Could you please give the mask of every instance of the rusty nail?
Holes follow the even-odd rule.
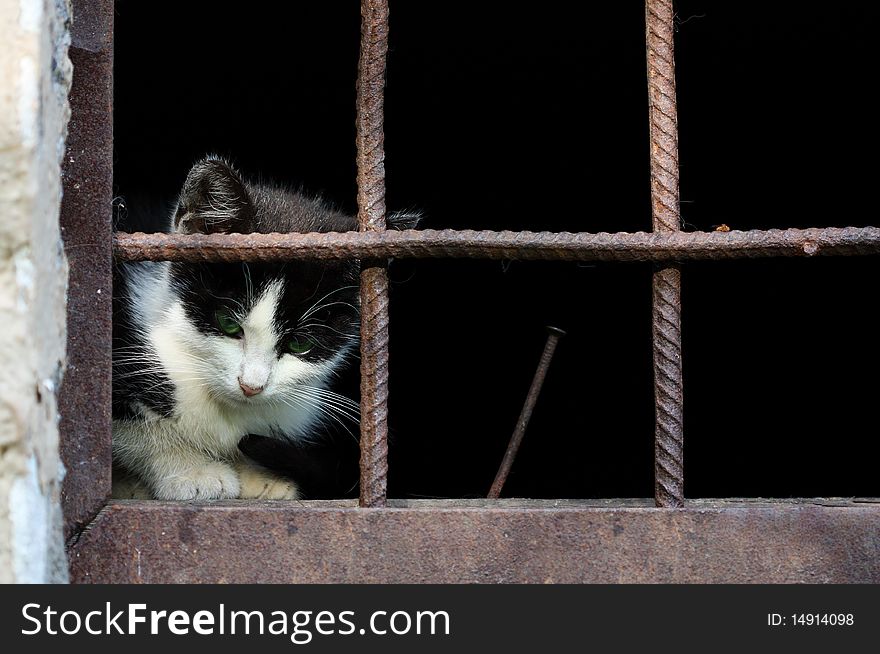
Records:
[[[491,499],[497,499],[504,485],[523,438],[559,339],[567,333],[563,330],[552,326],[547,326],[548,337],[530,388],[513,434],[509,442],[503,459],[487,497]]]

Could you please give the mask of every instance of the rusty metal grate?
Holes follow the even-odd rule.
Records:
[[[387,486],[388,324],[388,279],[384,261],[390,257],[637,261],[654,261],[652,330],[654,358],[655,415],[655,506],[678,507],[684,504],[682,343],[681,328],[681,278],[679,261],[702,259],[717,260],[754,257],[880,254],[880,228],[833,228],[687,233],[680,231],[678,145],[673,37],[674,19],[672,0],[646,0],[646,28],[653,233],[556,233],[461,231],[454,230],[386,232],[383,114],[383,92],[388,42],[388,0],[362,0],[362,24],[357,96],[358,233],[197,235],[141,234],[115,234],[114,253],[119,260],[226,261],[275,261],[297,258],[361,258],[361,440],[360,507],[385,507]]]
[[[879,582],[880,504],[876,499],[686,500],[683,508],[663,511],[653,505],[676,506],[682,502],[681,344],[678,264],[683,261],[880,253],[880,231],[877,227],[696,233],[678,231],[676,136],[671,0],[646,0],[651,115],[653,233],[558,233],[447,231],[384,232],[382,91],[388,28],[387,1],[364,0],[358,102],[359,234],[273,234],[177,237],[161,234],[111,234],[113,0],[74,0],[71,55],[78,70],[71,95],[72,114],[64,174],[62,224],[71,271],[68,327],[70,360],[62,392],[62,442],[67,470],[63,494],[71,575],[73,582],[289,582],[470,582],[864,583]],[[657,481],[655,500],[386,500],[388,293],[383,260],[391,257],[643,261],[656,262],[654,321]],[[363,264],[362,476],[360,501],[170,503],[155,501],[110,501],[110,326],[111,242],[117,260],[239,261],[302,258],[358,258]],[[385,507],[372,512],[355,506]]]

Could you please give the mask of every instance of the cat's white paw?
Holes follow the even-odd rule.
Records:
[[[277,476],[268,471],[249,465],[243,465],[238,468],[240,483],[240,497],[252,499],[299,499],[299,492],[297,486],[291,481]]]
[[[235,498],[239,497],[241,487],[238,476],[232,467],[224,463],[212,462],[163,479],[155,486],[155,495],[157,499],[170,500],[202,500]]]

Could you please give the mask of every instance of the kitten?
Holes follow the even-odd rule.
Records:
[[[321,420],[357,418],[358,404],[326,388],[329,380],[343,365],[356,346],[358,325],[358,263],[354,261],[293,261],[277,264],[242,263],[214,264],[147,262],[120,265],[114,302],[113,401],[113,450],[114,454],[114,497],[139,496],[145,490],[154,498],[172,500],[260,497],[274,499],[297,498],[297,485],[255,464],[239,450],[238,444],[247,434],[280,439],[306,439]],[[231,165],[216,157],[206,157],[189,171],[168,229],[177,233],[323,232],[356,230],[356,219],[293,191],[245,181]]]

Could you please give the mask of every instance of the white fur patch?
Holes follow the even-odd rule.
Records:
[[[240,491],[226,467],[210,466],[212,461],[231,461],[239,456],[237,444],[246,435],[304,437],[332,403],[335,411],[356,412],[356,405],[346,403],[325,389],[328,377],[346,355],[347,347],[323,364],[310,363],[290,354],[277,355],[280,334],[274,318],[284,291],[281,279],[260,290],[260,296],[248,298],[247,315],[235,316],[244,329],[240,338],[201,333],[189,319],[181,301],[170,290],[168,264],[145,264],[129,269],[130,301],[136,323],[156,360],[153,368],[162,371],[172,381],[167,391],[175,396],[173,417],[162,417],[140,404],[140,420],[117,420],[114,424],[114,454],[123,466],[140,474],[158,497],[201,499],[237,496]],[[262,387],[262,392],[251,397],[245,396],[239,382],[254,388]]]
[[[247,315],[241,319],[243,334],[241,341],[243,352],[238,380],[249,387],[262,389],[271,392],[268,386],[276,358],[276,346],[280,336],[274,319],[282,290],[281,280],[275,280],[264,292]]]

